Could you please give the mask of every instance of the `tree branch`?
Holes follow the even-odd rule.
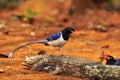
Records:
[[[50,56],[44,55],[37,55],[35,56],[31,56],[33,57],[26,58],[25,62],[21,63],[24,65],[28,67],[32,70],[39,71],[44,71],[54,75],[58,75],[69,76],[75,77],[82,78],[86,80],[119,80],[120,78],[120,67],[116,66],[112,66],[100,64],[96,62],[83,58],[74,57],[70,56],[58,56],[54,55]]]

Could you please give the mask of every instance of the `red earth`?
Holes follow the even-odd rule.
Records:
[[[3,54],[8,55],[10,51],[21,45],[34,40],[39,40],[46,39],[50,34],[55,33],[62,30],[63,29],[67,26],[74,26],[75,29],[78,34],[76,35],[71,35],[71,37],[64,47],[63,52],[64,50],[64,55],[72,56],[77,57],[81,57],[89,59],[95,61],[99,61],[98,57],[100,52],[104,50],[105,52],[118,58],[120,57],[120,34],[120,15],[119,13],[115,11],[111,12],[108,12],[104,10],[88,10],[84,15],[80,16],[67,16],[67,17],[59,15],[52,16],[53,20],[52,22],[44,17],[38,17],[34,20],[33,24],[29,24],[23,21],[19,20],[14,20],[11,15],[16,13],[20,11],[18,7],[18,11],[17,8],[15,11],[11,12],[4,10],[0,15],[0,19],[1,23],[5,23],[5,28],[0,29],[0,48],[1,46],[0,53]],[[45,46],[42,44],[34,44],[27,47],[21,49],[15,53],[14,58],[10,59],[6,58],[0,58],[0,69],[4,69],[4,73],[0,73],[0,76],[1,80],[83,80],[79,78],[68,77],[70,76],[64,76],[50,75],[49,73],[41,72],[36,72],[29,70],[27,70],[25,66],[21,65],[21,64],[25,59],[26,56],[29,56],[37,54],[40,50],[45,50],[47,54],[47,55],[54,54],[59,56],[59,52],[57,48],[54,48],[54,52],[52,54],[51,52],[51,47]],[[108,32],[105,32],[101,30],[96,30],[97,26],[101,26],[106,28]],[[108,46],[108,48],[104,49],[100,48],[104,46]],[[61,18],[59,18],[55,17],[57,16]],[[105,61],[102,63],[105,64]]]

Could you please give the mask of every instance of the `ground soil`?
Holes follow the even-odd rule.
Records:
[[[29,24],[23,21],[19,20],[14,20],[11,15],[12,13],[8,11],[5,10],[1,13],[0,18],[1,22],[5,22],[6,28],[0,30],[0,53],[3,54],[8,55],[10,51],[11,51],[17,47],[30,41],[46,39],[50,34],[55,33],[62,30],[63,29],[67,26],[74,26],[75,29],[77,33],[77,35],[71,35],[70,39],[69,40],[65,45],[63,50],[64,54],[65,55],[79,57],[87,58],[94,61],[99,61],[99,60],[98,56],[100,52],[104,50],[105,52],[118,58],[120,57],[120,15],[119,13],[115,11],[111,12],[108,12],[104,10],[88,10],[84,15],[78,16],[72,16],[63,17],[60,19],[54,18],[54,21],[50,21],[43,18],[35,18],[34,22],[33,24]],[[26,56],[29,56],[37,54],[40,50],[45,50],[47,54],[47,55],[56,54],[54,55],[59,55],[60,53],[58,49],[59,48],[53,48],[49,46],[46,46],[42,44],[35,44],[28,46],[21,49],[17,51],[12,59],[4,58],[0,58],[0,69],[6,70],[3,72],[5,73],[0,73],[0,76],[1,80],[82,80],[82,79],[65,76],[50,75],[50,74],[43,72],[36,72],[29,70],[26,69],[26,67],[21,65],[21,64],[25,59]],[[106,32],[94,29],[99,25],[106,28],[108,32]],[[102,46],[107,46],[107,48],[103,49],[100,47],[104,47]],[[51,49],[53,49],[53,52],[51,52]],[[56,16],[54,17],[58,16],[60,15],[54,15]],[[105,61],[102,63],[105,64]]]

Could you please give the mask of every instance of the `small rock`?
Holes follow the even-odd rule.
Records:
[[[106,49],[110,48],[110,45],[105,45],[100,48],[106,48]]]
[[[15,14],[11,15],[11,18],[14,20],[22,20],[23,17],[25,17],[20,14],[14,15]]]
[[[68,21],[67,17],[66,19],[65,17],[63,20],[64,23],[67,23]]]
[[[27,27],[31,25],[30,24],[24,23],[20,25],[23,27]]]
[[[0,30],[3,30],[7,28],[7,25],[6,27],[5,23],[0,22]]]
[[[0,73],[3,73],[5,71],[1,69],[0,68]]]
[[[5,35],[9,35],[9,31],[5,31],[4,33]]]
[[[113,24],[109,24],[109,27],[115,27],[117,25]]]
[[[58,14],[60,12],[58,11],[60,10],[56,9],[52,11],[51,14],[54,15]]]
[[[94,29],[99,31],[102,32],[107,32],[109,30],[107,28],[102,26],[103,25],[97,25]]]
[[[6,66],[7,69],[11,69],[11,67],[10,66]]]
[[[46,51],[42,50],[39,52],[38,51],[38,55],[45,55]]]
[[[35,32],[30,32],[31,37],[32,36],[35,36]]]

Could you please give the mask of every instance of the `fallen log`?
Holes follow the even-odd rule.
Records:
[[[32,70],[37,71],[44,71],[54,75],[69,76],[80,78],[84,79],[85,80],[119,80],[120,78],[120,67],[116,66],[105,65],[98,63],[94,61],[83,58],[74,57],[70,56],[64,56],[50,55],[52,56],[44,55],[38,55],[34,56],[27,58],[26,59],[22,64],[28,67]]]

